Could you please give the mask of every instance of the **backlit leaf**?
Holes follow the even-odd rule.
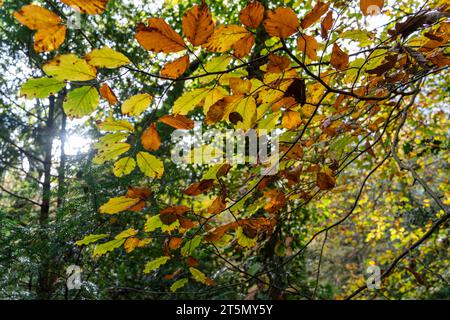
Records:
[[[136,38],[142,47],[147,50],[155,52],[162,52],[166,53],[177,52],[184,50],[186,46],[183,40],[180,35],[175,32],[170,25],[166,23],[163,19],[159,18],[149,18],[147,26],[141,23],[137,26],[136,33]]]
[[[301,27],[304,29],[308,28],[310,26],[320,19],[321,16],[326,13],[329,7],[329,3],[324,3],[319,0],[311,11],[302,19],[301,23]]]
[[[141,171],[147,176],[151,178],[161,178],[164,172],[164,167],[163,162],[154,156],[146,152],[139,152],[137,155],[137,163]]]
[[[60,80],[79,81],[86,81],[91,80],[96,78],[97,72],[95,68],[82,59],[73,54],[67,54],[65,55],[60,55],[55,58],[43,66],[43,69],[46,74]]]
[[[181,57],[174,61],[167,64],[161,69],[160,74],[165,77],[174,78],[174,79],[178,78],[186,71],[189,66],[189,57],[190,56],[186,55]]]
[[[84,59],[91,65],[96,67],[103,68],[113,69],[129,64],[130,60],[124,55],[106,46],[100,49],[95,49],[91,52],[86,55]]]
[[[109,0],[62,0],[60,1],[83,13],[90,14],[90,15],[101,14],[105,11],[106,7],[107,4]]]
[[[252,2],[248,2],[246,6],[240,13],[239,18],[241,23],[250,28],[256,29],[261,23],[264,17],[264,12],[265,10],[263,5],[258,1],[254,1]]]
[[[166,264],[170,259],[171,258],[167,256],[163,256],[147,263],[144,270],[144,273],[149,273],[157,269],[162,265]]]
[[[202,46],[207,50],[213,52],[223,53],[229,50],[236,42],[249,35],[249,32],[243,27],[236,25],[221,25],[215,29],[213,35],[209,38],[208,42]]]
[[[283,39],[287,38],[298,31],[299,23],[297,16],[291,8],[280,7],[272,11],[268,11],[267,16],[264,22],[264,26],[267,32],[271,36],[278,37]]]
[[[199,5],[195,5],[189,10],[184,13],[182,22],[183,32],[192,45],[197,46],[201,45],[207,42],[209,38],[213,33],[214,29],[214,23],[212,19],[211,13],[208,7],[204,1]]]
[[[332,54],[330,62],[332,66],[336,69],[341,71],[346,69],[348,67],[349,59],[348,55],[342,50],[339,47],[336,43],[333,46]]]
[[[119,248],[125,241],[125,239],[115,239],[108,242],[102,244],[98,244],[95,248],[93,253],[93,257],[96,257],[101,256],[107,253],[108,252],[110,252],[117,248]]]
[[[27,82],[22,85],[20,92],[20,96],[29,99],[37,98],[40,99],[46,98],[51,95],[58,93],[61,89],[65,87],[65,82],[52,78],[38,78],[36,79],[31,79],[27,80]]]
[[[110,236],[107,234],[91,234],[89,235],[88,235],[81,240],[76,241],[75,244],[79,246],[83,245],[87,245],[93,243],[97,241],[105,238]]]
[[[199,88],[191,91],[187,91],[180,97],[176,100],[173,106],[172,110],[175,115],[178,114],[185,115],[191,111],[205,98],[209,91],[209,88]]]
[[[147,150],[151,151],[155,151],[159,149],[161,144],[161,142],[159,134],[156,128],[156,124],[154,123],[152,124],[151,124],[149,128],[142,134],[141,139],[142,146]]]
[[[121,197],[117,197],[109,199],[107,203],[103,204],[99,209],[100,213],[111,214],[115,214],[120,212],[125,211],[132,207],[140,201],[140,199],[136,198],[132,198],[125,196],[119,196]]]
[[[136,164],[135,160],[131,157],[126,157],[117,161],[114,165],[113,172],[116,177],[121,177],[129,174],[135,169],[136,165]]]
[[[149,94],[139,94],[130,98],[123,102],[121,110],[122,110],[122,114],[128,115],[131,116],[138,116],[142,113],[147,110],[151,103],[153,99],[153,97]]]
[[[105,83],[101,86],[99,91],[103,99],[107,100],[110,105],[115,105],[118,101],[118,100],[115,94],[109,86]]]
[[[176,129],[180,129],[189,130],[194,128],[194,121],[182,115],[166,115],[158,119],[158,121],[166,124]]]
[[[100,100],[98,92],[96,88],[91,86],[83,86],[85,87],[78,88],[68,93],[63,105],[66,115],[71,118],[78,118],[89,115],[96,110]]]

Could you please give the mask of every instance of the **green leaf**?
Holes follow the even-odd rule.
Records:
[[[175,292],[179,289],[183,287],[188,283],[189,279],[187,278],[183,278],[176,281],[172,284],[170,288],[171,292]]]
[[[109,237],[109,235],[107,234],[93,234],[85,236],[82,240],[80,240],[76,241],[75,244],[79,246],[83,245],[87,245],[97,241],[104,238]]]
[[[95,164],[102,164],[106,162],[107,161],[115,159],[121,155],[122,154],[126,152],[131,148],[130,144],[123,142],[117,142],[119,143],[114,143],[110,145],[101,145],[92,161]]]
[[[208,94],[210,89],[206,88],[200,88],[190,91],[186,92],[180,97],[176,100],[173,106],[173,114],[177,114],[186,115],[196,107]]]
[[[103,255],[108,252],[112,251],[117,248],[118,248],[124,243],[126,239],[115,239],[110,241],[96,246],[93,253],[93,257],[95,257]]]
[[[147,219],[146,224],[145,222],[144,228],[145,232],[151,232],[159,228],[163,225],[163,223],[160,219],[159,215],[155,215]]]
[[[162,256],[152,261],[147,263],[144,270],[144,273],[149,273],[157,269],[162,265],[166,264],[170,259],[170,257],[166,256]]]
[[[123,231],[117,235],[116,234],[115,239],[125,239],[129,237],[133,236],[137,234],[137,230],[133,229],[134,228],[130,228],[128,229]]]
[[[68,117],[73,118],[80,118],[84,116],[90,115],[97,107],[99,103],[100,98],[96,88],[91,86],[83,86],[85,87],[78,88],[72,91],[68,94],[66,99],[63,105],[64,110]]]
[[[51,78],[39,78],[37,79],[30,79],[22,85],[20,92],[20,96],[27,99],[31,99],[35,98],[42,99],[46,98],[51,95],[58,93],[61,89],[65,87],[65,82],[57,79]]]
[[[210,280],[208,278],[204,273],[197,269],[193,267],[190,267],[189,270],[195,280],[204,284],[208,285],[210,284]]]
[[[151,178],[161,178],[164,172],[164,167],[163,162],[154,156],[146,152],[139,152],[137,155],[137,163],[141,171],[147,176]]]
[[[200,244],[203,237],[203,236],[198,235],[194,237],[194,238],[187,242],[185,244],[182,248],[181,250],[181,254],[186,257],[187,256],[191,255],[191,254]]]
[[[136,161],[131,157],[126,157],[117,161],[114,166],[113,171],[114,175],[117,177],[121,177],[129,174],[135,169],[136,165]]]
[[[125,120],[113,120],[109,119],[105,121],[104,121],[97,125],[99,129],[100,129],[104,131],[110,131],[114,132],[121,131],[134,132],[134,128],[132,124],[129,121]]]
[[[124,55],[106,46],[100,49],[94,49],[93,51],[86,55],[85,60],[91,65],[96,67],[103,68],[113,69],[129,64],[130,60]]]
[[[48,63],[43,66],[43,69],[46,74],[55,78],[59,80],[78,81],[87,81],[95,79],[97,72],[95,67],[90,65],[84,60],[80,58],[73,54],[68,54],[66,55],[60,55]]]
[[[373,43],[374,35],[373,33],[363,30],[347,30],[339,35],[339,38],[348,39],[358,42],[359,42],[360,46],[362,47],[371,45]]]
[[[123,102],[121,109],[122,110],[122,114],[132,116],[138,116],[148,109],[153,99],[152,95],[146,94],[140,94],[132,97]]]
[[[195,75],[200,75],[208,73],[216,72],[226,70],[230,63],[232,59],[232,57],[225,55],[221,55],[219,56],[211,58],[205,65],[204,68],[200,68],[198,72],[195,73]],[[210,82],[215,79],[218,75],[210,75],[200,78],[200,80],[199,80],[201,84],[206,84]]]

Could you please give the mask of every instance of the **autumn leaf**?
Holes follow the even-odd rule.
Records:
[[[184,246],[182,247],[181,252],[182,256],[186,257],[192,254],[193,251],[200,245],[203,238],[204,237],[200,235],[196,235],[194,238],[186,242]]]
[[[57,26],[52,26],[46,29],[40,29],[36,32],[34,40],[34,50],[39,53],[45,52],[49,52],[53,51],[57,49],[64,43],[66,35],[67,30],[65,26],[61,25],[55,25]]]
[[[142,146],[147,150],[151,151],[155,151],[159,149],[161,144],[161,142],[159,134],[156,128],[156,124],[154,123],[152,124],[151,124],[149,128],[142,134],[141,139]]]
[[[281,7],[269,12],[268,10],[267,17],[264,22],[264,26],[267,32],[271,36],[278,37],[283,39],[287,38],[298,31],[299,23],[298,18],[294,11],[290,8]]]
[[[349,57],[348,56],[344,51],[340,49],[336,42],[333,46],[332,53],[330,61],[331,65],[336,69],[342,71],[347,69],[349,61]]]
[[[211,13],[204,0],[200,5],[195,5],[189,10],[185,12],[183,16],[182,23],[183,32],[186,37],[192,45],[197,46],[201,45],[207,42],[210,37],[214,31],[214,23],[212,19]]]
[[[127,253],[130,253],[135,250],[138,246],[140,242],[141,241],[137,238],[135,237],[131,237],[127,239],[126,240],[124,244],[123,243],[124,248]]]
[[[240,13],[239,18],[241,23],[250,28],[254,29],[258,28],[262,21],[264,17],[264,12],[265,10],[263,5],[258,1],[254,1],[250,2],[250,0],[245,7],[244,7]]]
[[[129,64],[130,60],[126,56],[121,53],[114,50],[106,46],[100,49],[95,49],[86,55],[84,59],[91,65],[96,67],[103,68],[113,69]]]
[[[109,199],[107,203],[103,204],[99,209],[100,213],[112,214],[116,214],[120,212],[125,211],[137,204],[141,200],[138,198],[132,198],[125,196],[119,196],[121,197],[117,197]]]
[[[336,184],[336,182],[335,178],[331,172],[323,171],[325,172],[318,172],[317,174],[317,178],[316,183],[320,190],[329,190],[334,188]]]
[[[326,13],[329,7],[329,3],[324,3],[319,0],[314,7],[302,20],[300,26],[301,24],[302,29],[305,29],[312,25],[319,20],[322,15]]]
[[[372,15],[376,15],[376,14],[380,13],[384,5],[384,0],[360,0],[360,8],[362,12],[365,16]]]
[[[208,213],[211,214],[217,214],[221,212],[226,208],[226,204],[224,196],[221,195],[221,196],[216,197],[214,201],[213,201],[211,205],[208,209]]]
[[[115,239],[108,242],[100,244],[98,244],[95,248],[93,252],[93,257],[96,257],[101,256],[118,248],[122,246],[126,239]]]
[[[131,116],[138,116],[148,109],[148,108],[153,100],[153,97],[149,94],[139,94],[134,96],[133,96],[125,101],[123,103],[121,109],[123,114]]]
[[[147,26],[141,23],[137,26],[136,33],[135,37],[142,47],[147,50],[155,52],[162,52],[167,53],[178,52],[184,50],[186,46],[183,40],[180,35],[175,32],[170,25],[166,23],[163,19],[159,18],[149,18]]]
[[[47,29],[50,27],[56,26],[62,23],[62,21],[60,17],[54,13],[40,6],[30,4],[22,7],[18,12],[14,12],[13,16],[17,20],[22,24],[33,30]]]
[[[288,57],[271,54],[270,54],[268,59],[269,61],[267,65],[267,72],[270,73],[281,73],[288,69],[291,63]]]
[[[201,180],[203,181],[196,182],[191,185],[186,189],[182,192],[185,194],[191,196],[196,196],[206,192],[210,190],[213,185],[214,180]]]
[[[242,58],[248,55],[253,47],[255,42],[255,38],[253,34],[248,34],[248,35],[236,42],[232,45],[232,49],[234,50],[234,55],[239,58]]]
[[[102,164],[106,162],[107,161],[113,160],[129,150],[131,148],[130,144],[123,142],[115,142],[117,143],[113,143],[110,145],[103,145],[97,150],[97,154],[95,156],[92,160],[94,164]]]
[[[211,285],[214,284],[214,281],[206,276],[204,273],[197,269],[193,267],[190,267],[189,270],[192,275],[193,278],[197,281],[207,285]]]
[[[102,14],[105,10],[109,0],[62,0],[60,1],[70,6],[76,10],[91,15]]]
[[[166,124],[176,129],[178,129],[189,130],[194,128],[194,121],[182,115],[166,115],[158,119],[158,121]]]
[[[115,94],[112,90],[107,83],[103,83],[99,90],[101,97],[107,101],[111,105],[115,105],[118,101],[118,100]]]
[[[178,289],[182,288],[188,283],[189,279],[187,278],[183,278],[176,281],[172,284],[170,288],[171,292],[176,292]]]
[[[181,246],[183,239],[178,237],[171,237],[169,241],[169,247],[171,250],[175,250],[179,248]]]
[[[174,102],[172,110],[175,115],[181,114],[179,115],[185,115],[194,109],[198,105],[199,105],[209,92],[209,88],[200,88],[190,91],[186,92]]]
[[[109,236],[108,234],[91,234],[86,236],[81,240],[76,241],[75,244],[79,246],[86,245],[96,242]]]
[[[286,111],[283,116],[282,121],[282,126],[287,129],[294,130],[298,128],[301,124],[302,123],[301,119],[300,114],[298,111],[286,110]]]
[[[333,23],[333,19],[332,12],[331,9],[324,18],[321,23],[321,35],[324,39],[328,37],[328,33],[332,27]]]
[[[307,34],[302,34],[298,37],[297,42],[297,47],[299,51],[304,52],[305,52],[308,57],[312,60],[317,60],[317,50],[319,46],[319,45],[316,39],[312,36],[306,35]]]
[[[121,131],[134,132],[134,127],[129,121],[125,120],[116,120],[108,119],[97,124],[98,128],[105,131],[114,131],[112,132]]]
[[[214,52],[223,53],[231,49],[234,44],[243,38],[249,35],[249,32],[243,27],[236,25],[221,25],[214,30],[214,32],[207,42],[203,46],[207,51]]]
[[[135,169],[136,165],[136,161],[131,157],[124,157],[116,162],[114,165],[113,172],[116,177],[121,177],[129,174]]]
[[[146,152],[139,152],[137,155],[137,162],[138,166],[143,173],[147,176],[151,178],[161,178],[164,172],[164,167],[163,162],[154,156]]]
[[[59,80],[80,81],[86,81],[96,79],[97,71],[95,67],[90,65],[83,59],[79,58],[73,54],[67,54],[65,55],[60,55],[44,65],[43,69],[46,74],[55,78]]]
[[[190,56],[186,55],[179,58],[172,62],[168,63],[161,69],[160,74],[162,76],[175,79],[180,77],[187,69],[189,66],[189,57]]]

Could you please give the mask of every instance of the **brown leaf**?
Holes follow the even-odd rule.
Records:
[[[186,37],[191,43],[192,45],[197,46],[201,45],[207,42],[210,37],[213,33],[214,29],[214,23],[212,19],[211,13],[204,0],[200,5],[196,5],[186,12],[183,17],[182,24],[183,32]]]
[[[255,42],[255,38],[253,34],[248,34],[247,36],[241,39],[232,45],[232,47],[234,51],[234,55],[239,58],[242,58],[248,55],[253,47]]]
[[[169,247],[171,250],[175,250],[179,248],[181,246],[183,239],[178,237],[171,237],[169,241]]]
[[[151,151],[155,151],[159,149],[161,145],[160,135],[159,134],[156,128],[156,124],[154,123],[142,134],[141,139],[142,146],[147,150]]]
[[[175,32],[170,25],[166,23],[163,19],[159,18],[149,18],[148,21],[148,27],[142,23],[138,25],[136,30],[137,32],[135,37],[142,47],[147,50],[155,52],[162,52],[167,53],[178,52],[184,50],[186,46],[183,40],[180,35]]]
[[[321,23],[321,35],[324,39],[328,37],[328,32],[332,27],[333,23],[333,19],[332,12],[331,9],[324,18]]]
[[[310,26],[320,19],[321,16],[326,13],[329,7],[329,3],[324,3],[320,1],[318,1],[316,5],[314,7],[302,20],[300,26],[304,29],[308,28]]]
[[[294,11],[291,8],[281,7],[272,11],[268,11],[267,17],[264,22],[264,27],[270,36],[278,37],[284,39],[297,32],[299,24],[298,18]]]
[[[217,214],[223,211],[226,207],[225,197],[222,195],[221,195],[217,197],[216,198],[208,209],[208,213],[211,214]]]
[[[281,73],[289,68],[291,62],[290,62],[289,58],[288,58],[284,56],[279,56],[274,54],[270,54],[268,59],[269,61],[267,67],[267,72],[272,73]]]
[[[296,78],[288,88],[285,93],[286,98],[287,97],[292,97],[296,100],[295,101],[302,105],[306,104],[306,87],[305,80],[303,79],[298,79]]]
[[[264,17],[264,12],[265,10],[263,5],[258,1],[251,1],[253,2],[248,2],[246,6],[241,12],[239,18],[241,23],[250,28],[256,29],[261,23]]]
[[[384,0],[360,0],[360,7],[362,12],[365,16],[370,15],[375,15],[381,12],[382,9],[384,5]]]
[[[317,60],[317,50],[319,46],[319,45],[316,39],[312,36],[306,35],[307,34],[303,34],[297,38],[297,47],[299,51],[304,52],[306,53],[308,57],[312,60]]]
[[[183,115],[166,115],[158,119],[158,121],[166,124],[176,129],[178,129],[189,130],[194,128],[194,121],[190,119]]]
[[[320,189],[321,190],[329,190],[334,188],[336,184],[336,181],[334,177],[328,173],[324,172],[318,172],[317,175],[317,182],[316,180],[317,185]]]
[[[99,91],[103,99],[105,99],[110,105],[114,105],[118,102],[117,98],[115,94],[109,86],[105,83],[104,82]]]
[[[348,68],[349,58],[347,54],[339,48],[339,46],[335,43],[334,43],[331,57],[330,62],[333,67],[338,70],[342,71]]]
[[[199,261],[191,256],[189,256],[186,260],[187,265],[190,267],[194,267],[199,265]]]
[[[189,57],[190,56],[186,55],[177,59],[172,62],[167,63],[161,70],[160,73],[161,76],[167,77],[175,79],[180,77],[187,69],[189,66]]]
[[[214,180],[210,179],[208,180],[204,180],[197,182],[194,183],[184,190],[183,193],[190,196],[196,196],[206,192],[210,190],[213,185]]]

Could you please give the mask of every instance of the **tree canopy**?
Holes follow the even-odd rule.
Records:
[[[0,1],[0,154],[0,297],[10,299],[178,299],[182,298],[235,299],[424,299],[450,298],[449,241],[449,128],[450,2],[446,0],[409,1],[373,0],[193,1],[71,0],[7,1]],[[74,269],[80,272],[82,283],[76,291],[67,286]]]

